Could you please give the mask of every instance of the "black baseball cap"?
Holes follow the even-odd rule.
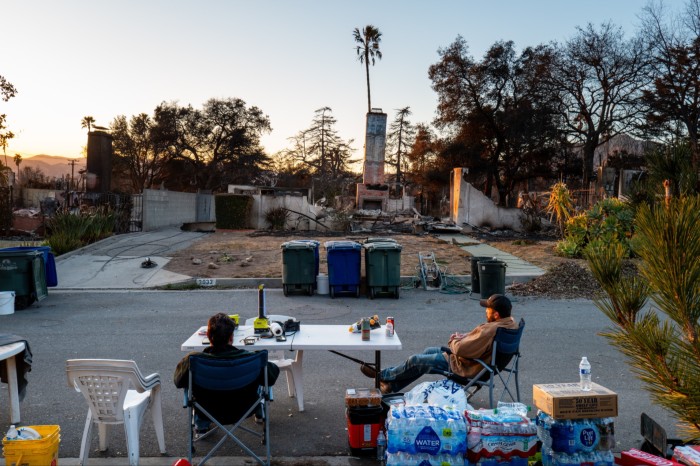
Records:
[[[500,313],[510,313],[512,306],[511,302],[506,296],[499,294],[493,294],[487,299],[481,299],[479,304],[483,307],[487,308],[491,308]]]

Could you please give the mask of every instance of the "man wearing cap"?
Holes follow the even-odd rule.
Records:
[[[476,358],[490,361],[493,342],[497,328],[502,327],[516,330],[519,326],[511,316],[512,303],[505,295],[495,294],[486,299],[480,300],[480,305],[486,308],[486,322],[478,326],[468,333],[454,333],[449,337],[448,346],[453,354],[447,354],[439,347],[428,347],[422,353],[411,356],[404,363],[397,366],[384,369],[380,372],[381,388],[382,393],[391,393],[398,392],[425,374],[434,373],[440,373],[450,370],[454,373],[463,377],[469,378],[475,376],[483,367],[469,358]],[[362,373],[369,377],[374,378],[376,373],[375,368],[362,364],[361,369]]]

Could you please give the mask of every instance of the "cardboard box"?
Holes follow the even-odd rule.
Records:
[[[581,391],[579,383],[559,383],[557,384],[539,384],[533,385],[533,393],[534,405],[555,419],[572,419],[614,417],[618,415],[617,394],[606,388],[594,383],[590,391]]]
[[[631,450],[621,452],[619,460],[616,457],[616,464],[623,466],[637,466],[641,465],[656,466],[682,466],[680,463],[657,456],[635,449],[629,449]]]

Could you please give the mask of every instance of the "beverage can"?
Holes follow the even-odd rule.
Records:
[[[370,339],[370,324],[369,319],[363,317],[361,325],[361,330],[362,340],[365,341],[369,341]]]

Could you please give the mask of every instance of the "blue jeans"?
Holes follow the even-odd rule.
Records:
[[[380,379],[384,382],[390,384],[392,392],[398,392],[424,375],[432,373],[438,373],[449,370],[449,364],[440,347],[428,347],[422,353],[411,356],[402,364],[394,367],[383,369],[380,373]]]

